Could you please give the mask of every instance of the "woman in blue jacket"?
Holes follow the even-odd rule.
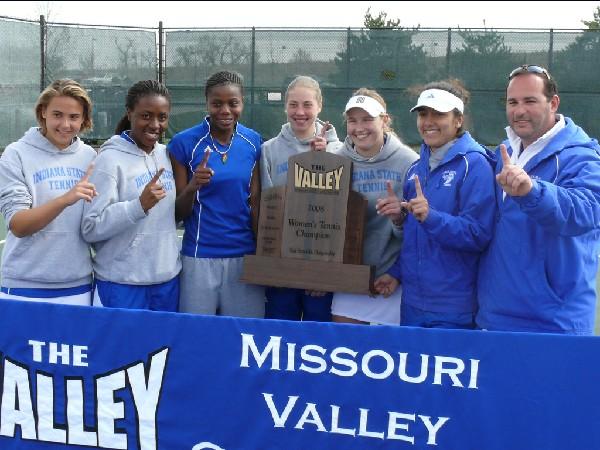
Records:
[[[390,295],[402,283],[401,325],[449,328],[474,328],[474,317],[477,311],[476,284],[479,258],[491,239],[495,215],[494,178],[487,150],[473,139],[464,129],[464,106],[470,95],[458,81],[452,80],[427,84],[420,94],[417,104],[411,111],[417,111],[417,128],[423,140],[419,158],[409,170],[404,188],[404,202],[396,198],[378,206],[380,214],[391,215],[400,206],[408,214],[405,220],[403,246],[395,264],[375,282],[376,289],[385,296]]]

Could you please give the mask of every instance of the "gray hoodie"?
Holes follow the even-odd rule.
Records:
[[[261,180],[261,188],[262,190],[276,186],[286,185],[287,181],[288,161],[289,157],[310,150],[310,142],[313,138],[301,140],[296,137],[289,123],[285,123],[282,127],[281,132],[275,137],[262,144],[262,152],[260,164]],[[327,143],[326,150],[331,152],[343,145],[338,139],[335,129],[332,125],[325,135]],[[321,133],[324,123],[318,119],[315,123],[316,133]]]
[[[80,224],[84,206],[84,201],[79,201],[65,209],[43,229],[29,236],[19,238],[8,231],[2,257],[2,286],[16,288],[68,288],[90,283],[92,270],[89,247],[80,234]],[[0,160],[0,210],[8,227],[15,213],[42,205],[68,192],[84,175],[96,152],[78,138],[64,150],[57,149],[36,127],[31,127],[20,140],[7,146]]]
[[[355,151],[351,139],[347,137],[342,147],[334,153],[351,158],[353,165],[352,189],[364,195],[368,201],[365,233],[363,247],[363,263],[375,266],[375,276],[383,275],[394,262],[400,250],[401,244],[401,229],[393,226],[389,218],[377,215],[375,207],[377,199],[387,197],[386,181],[390,180],[397,197],[402,198],[403,188],[407,171],[414,161],[418,159],[418,154],[404,144],[393,134],[387,132],[385,144],[379,153],[371,158],[362,157]]]
[[[159,144],[148,154],[120,136],[112,136],[101,148],[95,162],[95,168],[90,180],[95,184],[98,194],[90,204],[86,204],[81,228],[84,239],[93,244],[95,254],[93,263],[96,276],[102,280],[119,283],[138,285],[156,284],[168,281],[177,276],[181,268],[179,253],[180,243],[176,233],[175,210],[175,185],[171,164],[164,145]],[[146,185],[160,168],[165,168],[160,180],[168,194],[145,214],[139,198]]]

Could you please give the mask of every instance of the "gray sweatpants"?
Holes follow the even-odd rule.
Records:
[[[218,315],[240,317],[264,318],[265,310],[265,296],[264,287],[244,283],[239,281],[242,271],[243,258],[195,258],[182,255],[182,271],[180,277],[180,297],[179,308],[180,312],[210,315]]]

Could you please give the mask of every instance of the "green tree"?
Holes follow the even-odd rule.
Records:
[[[588,27],[570,44],[562,51],[557,53],[554,59],[553,72],[556,77],[559,81],[562,88],[568,87],[570,89],[599,92],[600,90],[600,83],[598,77],[600,70],[600,7],[597,7],[593,14],[593,20],[581,22]]]
[[[364,28],[357,31],[349,30],[347,48],[337,54],[334,60],[337,70],[331,78],[332,82],[339,86],[354,87],[362,86],[383,87],[405,87],[424,76],[427,69],[425,52],[422,45],[413,44],[413,37],[418,32],[418,28],[408,29],[400,26],[400,19],[388,18],[387,12],[380,12],[375,15],[368,8],[364,17]]]
[[[593,20],[589,21],[587,21],[583,20],[582,23],[590,30],[599,30],[600,28],[600,6],[598,6],[594,12],[593,15]]]
[[[370,13],[370,6],[366,12],[364,18],[364,27],[368,29],[379,29],[383,28],[390,29],[395,29],[400,28],[400,18],[392,19],[387,19],[387,12],[381,12],[375,17]]]
[[[494,144],[500,141],[504,136],[501,125],[505,122],[505,109],[504,104],[507,75],[516,65],[517,56],[505,42],[505,35],[492,29],[477,30],[465,29],[459,29],[452,37],[452,41],[461,43],[459,48],[450,54],[450,65],[449,70],[450,76],[460,79],[471,93],[471,101],[468,109],[470,117],[470,131],[477,137],[480,142],[487,144]]]
[[[596,136],[600,134],[598,119],[600,115],[600,102],[597,97],[600,92],[600,79],[598,75],[600,71],[600,7],[597,7],[593,13],[593,20],[581,21],[588,28],[579,33],[572,43],[565,47],[563,51],[555,53],[551,70],[553,75],[557,81],[561,95],[561,111],[581,126],[592,136]],[[576,92],[577,95],[570,94]]]
[[[506,81],[505,74],[509,73],[515,66],[516,58],[510,47],[505,44],[505,36],[492,29],[481,30],[459,29],[457,34],[462,42],[461,47],[450,55],[450,73],[464,82],[470,88],[495,89],[504,89]]]

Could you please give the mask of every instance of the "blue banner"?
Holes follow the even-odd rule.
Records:
[[[600,450],[600,338],[518,333],[504,333],[256,320],[1,301],[0,306],[0,449],[91,449],[188,450],[423,449],[464,450]]]

